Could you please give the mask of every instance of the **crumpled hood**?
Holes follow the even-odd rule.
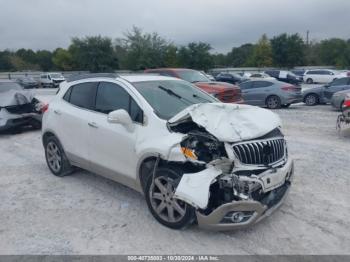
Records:
[[[235,142],[257,138],[262,136],[268,133],[274,129],[281,126],[281,122],[278,115],[268,110],[253,106],[223,103],[205,103],[192,105],[180,112],[172,118],[168,120],[169,126],[175,126],[179,123],[187,122],[191,120],[200,126],[204,128],[210,133],[223,142]]]
[[[15,105],[20,105],[30,103],[34,97],[32,92],[30,91],[8,90],[10,91],[0,93],[0,107],[5,107]]]

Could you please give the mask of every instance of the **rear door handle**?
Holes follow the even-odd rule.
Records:
[[[61,111],[60,111],[56,109],[54,111],[55,114],[60,115],[62,114]]]
[[[94,122],[89,122],[88,124],[89,126],[94,128],[98,128],[98,125]]]

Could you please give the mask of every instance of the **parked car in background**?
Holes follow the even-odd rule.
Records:
[[[345,90],[334,93],[331,99],[331,104],[334,108],[338,110],[342,110],[343,105],[345,100],[350,97],[350,89],[346,90]]]
[[[243,103],[240,87],[228,83],[222,82],[212,81],[205,76],[205,75],[198,71],[190,69],[172,68],[159,68],[157,69],[149,69],[145,70],[145,73],[156,73],[165,76],[169,76],[179,78],[192,83],[203,90],[217,98],[221,101],[227,103]]]
[[[338,71],[326,69],[319,69],[317,70],[307,70],[304,75],[303,78],[304,82],[308,84],[319,83],[329,83],[336,79],[345,76],[340,74]]]
[[[300,77],[303,78],[304,75],[306,70],[304,69],[295,69],[291,70],[291,72]]]
[[[59,91],[44,114],[42,138],[47,165],[53,175],[62,177],[71,174],[76,166],[106,177],[143,193],[150,212],[159,223],[173,229],[181,229],[195,222],[202,228],[225,230],[243,228],[254,224],[266,217],[281,206],[291,186],[294,168],[281,127],[280,118],[271,111],[251,106],[222,103],[188,82],[171,77],[143,74],[119,77],[114,75],[95,75],[81,76],[69,80],[61,85]],[[133,217],[135,223],[141,218]]]
[[[260,80],[252,80],[240,83],[239,86],[240,86],[243,98],[246,104],[267,107],[271,109],[277,109],[283,107],[289,107],[291,104],[300,102],[302,101],[301,88],[287,83],[276,80],[270,80],[262,79]]]
[[[277,80],[273,77],[272,77],[269,75],[265,73],[254,73],[250,75],[250,78],[253,79],[260,79],[273,80]]]
[[[328,84],[317,87],[307,89],[303,91],[303,100],[306,105],[311,106],[319,104],[322,104],[329,103],[334,93],[344,90],[349,90],[350,88],[350,77],[343,77],[338,79],[337,79]]]
[[[33,77],[25,76],[23,77],[19,77],[21,78],[16,79],[16,82],[22,86],[23,88],[28,89],[38,88],[39,86],[38,80],[37,82]]]
[[[43,105],[39,100],[35,98],[33,93],[29,90],[25,90],[22,86],[17,83],[10,80],[0,80],[0,131],[16,130],[20,127],[24,126],[29,125],[35,128],[40,128],[41,126],[42,111]]]
[[[251,77],[251,73],[247,72],[240,72],[236,74],[240,75],[242,77],[247,79]]]
[[[203,71],[199,71],[206,76],[209,80],[214,81],[215,81],[215,77],[214,76]]]
[[[303,82],[303,78],[299,76],[298,76],[293,73],[289,71],[283,70],[269,70],[265,71],[266,74],[280,81],[288,83],[295,85],[299,85]]]
[[[234,73],[222,73],[224,72],[220,73],[215,77],[215,80],[221,82],[225,82],[230,83],[235,85],[241,82],[246,81],[250,78],[243,77],[238,74]]]
[[[56,88],[60,86],[58,85],[65,80],[64,76],[62,74],[58,73],[45,73],[40,75],[40,83],[42,87]]]

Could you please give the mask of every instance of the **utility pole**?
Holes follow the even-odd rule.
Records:
[[[309,46],[309,30],[307,30],[306,35],[306,45]]]

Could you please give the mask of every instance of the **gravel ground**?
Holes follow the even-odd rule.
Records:
[[[260,223],[246,230],[219,233],[205,231],[193,226],[183,231],[173,231],[158,224],[148,212],[145,201],[141,195],[121,185],[85,171],[80,171],[69,177],[59,178],[51,175],[46,165],[39,131],[30,131],[15,135],[1,135],[0,143],[0,254],[204,254],[350,254],[350,202],[349,198],[350,180],[349,174],[350,166],[350,132],[339,135],[335,129],[335,122],[338,112],[332,111],[329,106],[307,107],[303,105],[295,105],[290,108],[276,111],[283,120],[285,133],[289,143],[289,153],[295,160],[296,167],[293,187],[284,205],[271,216]]]

